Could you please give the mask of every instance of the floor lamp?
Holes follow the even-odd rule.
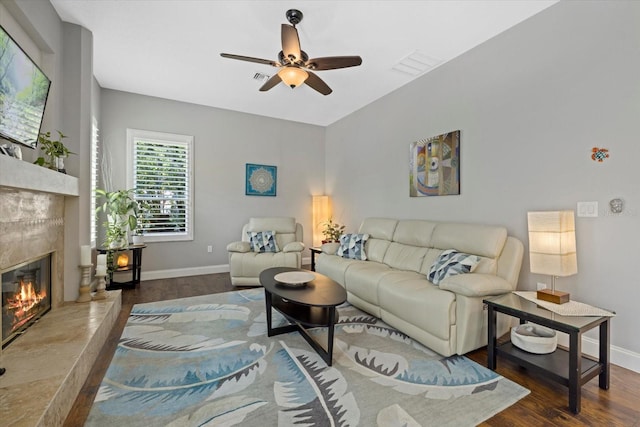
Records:
[[[570,210],[560,211],[528,212],[529,251],[530,257],[530,272],[551,275],[552,279],[551,289],[537,290],[537,298],[558,304],[569,302],[569,293],[555,290],[556,277],[563,277],[572,275],[577,273],[577,264],[575,230],[574,212]]]
[[[324,223],[330,218],[330,201],[329,196],[323,195],[312,196],[312,242],[314,247],[319,247],[322,242],[323,236],[322,232]]]

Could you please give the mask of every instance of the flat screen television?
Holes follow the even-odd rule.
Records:
[[[0,25],[0,137],[32,148],[36,148],[41,127],[46,103],[51,83],[49,79]]]

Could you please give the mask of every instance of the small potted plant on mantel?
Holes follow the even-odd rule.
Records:
[[[38,157],[34,163],[62,173],[66,173],[64,163],[64,159],[68,157],[71,154],[75,154],[66,147],[62,141],[66,137],[62,132],[57,131],[59,135],[58,140],[52,140],[51,136],[51,132],[41,133],[39,134],[38,139],[40,149],[43,150],[47,158],[43,157]]]
[[[328,253],[335,253],[338,249],[340,244],[339,243],[340,236],[343,234],[346,227],[345,225],[341,225],[333,221],[333,218],[328,218],[330,219],[322,224],[324,227],[322,231],[324,238],[322,241],[322,248],[323,252]]]

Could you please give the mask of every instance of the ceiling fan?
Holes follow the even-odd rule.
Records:
[[[326,83],[310,70],[318,71],[360,66],[362,62],[361,56],[340,56],[313,58],[309,59],[307,53],[301,50],[298,34],[295,26],[301,22],[303,15],[301,11],[295,9],[291,9],[286,12],[286,17],[291,25],[285,24],[281,25],[282,50],[278,53],[278,61],[224,53],[219,54],[226,58],[270,65],[281,69],[274,75],[260,88],[260,91],[267,91],[282,81],[293,89],[304,83],[324,95],[330,94],[332,90]]]

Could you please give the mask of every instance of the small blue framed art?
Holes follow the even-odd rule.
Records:
[[[246,164],[246,174],[245,195],[265,196],[276,196],[277,180],[277,167],[273,166],[254,164]]]

